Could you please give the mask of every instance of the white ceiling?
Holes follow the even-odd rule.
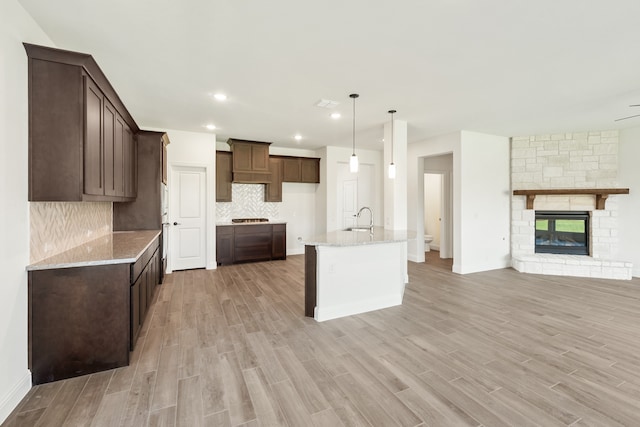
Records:
[[[327,145],[351,145],[352,106],[349,94],[357,91],[357,146],[380,150],[383,123],[389,119],[388,109],[397,108],[396,118],[409,122],[409,143],[462,129],[507,136],[640,126],[640,117],[616,123],[614,119],[639,113],[640,90],[640,0],[402,0],[398,1],[360,0],[187,0],[115,0],[105,1],[69,0],[18,0],[59,48],[92,54],[140,126],[206,132],[203,125],[214,122],[219,141],[231,137],[269,141],[279,146],[314,148]],[[341,120],[329,119],[330,110],[313,106],[320,99],[338,100]],[[230,98],[224,103],[213,100],[211,94],[223,91]],[[293,140],[296,132],[304,137],[299,143]]]

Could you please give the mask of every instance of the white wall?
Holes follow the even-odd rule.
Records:
[[[640,277],[640,229],[638,222],[640,211],[640,170],[637,165],[640,158],[640,127],[620,130],[619,141],[619,156],[618,185],[623,188],[630,188],[630,195],[611,196],[617,198],[619,209],[619,258],[633,262],[633,277]]]
[[[317,225],[316,232],[321,233],[341,229],[342,219],[338,217],[338,171],[340,163],[348,163],[352,150],[348,148],[330,146],[318,151],[322,158],[321,165],[321,182],[317,197],[317,203],[318,209],[324,211],[318,215],[318,220],[326,214],[326,223]],[[374,213],[375,225],[381,226],[384,216],[383,207],[384,203],[383,196],[383,179],[382,168],[383,155],[382,151],[366,150],[357,149],[359,163],[371,165],[374,171],[373,188],[374,199],[370,206]]]
[[[510,214],[509,138],[466,131],[444,135],[409,145],[408,150],[408,229],[416,231],[418,236],[424,235],[424,158],[453,153],[453,271],[461,274],[507,267],[510,263],[509,240]],[[424,262],[424,242],[421,238],[409,242],[409,259],[416,262]]]
[[[461,132],[460,183],[460,223],[459,227],[460,239],[459,257],[454,260],[453,271],[461,274],[509,267],[511,262],[510,249],[510,145],[509,138],[466,131]],[[456,166],[454,157],[454,171]]]
[[[279,218],[287,222],[287,255],[304,254],[304,245],[300,244],[298,238],[308,237],[317,234],[317,194],[320,184],[302,183],[283,183],[282,193],[282,201],[279,207]],[[314,150],[311,150],[271,146],[269,152],[274,155],[284,155],[306,157],[321,157],[319,153]]]
[[[0,268],[4,276],[0,286],[0,423],[7,417],[31,387],[31,375],[28,369],[27,278],[25,268],[29,263],[29,207],[27,199],[28,179],[28,130],[27,57],[21,42],[53,46],[51,41],[33,20],[15,0],[2,0],[0,4],[0,174],[0,199],[2,204],[0,211]]]
[[[167,148],[169,175],[168,179],[171,180],[171,172],[172,166],[184,166],[205,167],[207,176],[206,189],[206,213],[207,219],[206,242],[206,269],[216,269],[215,242],[215,225],[216,221],[215,210],[215,163],[216,135],[211,133],[199,133],[165,129],[171,142]],[[168,252],[168,266],[171,267],[171,237]],[[173,221],[170,210],[169,212],[169,222]],[[169,194],[170,201],[172,196],[170,189]],[[167,188],[171,189],[170,181]]]

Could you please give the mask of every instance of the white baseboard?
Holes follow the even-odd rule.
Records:
[[[467,265],[453,264],[452,271],[458,274],[467,274],[508,268],[511,267],[511,260],[503,260],[493,264],[473,265]]]
[[[23,377],[17,382],[7,394],[0,399],[0,423],[3,423],[26,395],[32,387],[32,380],[31,373],[28,369]]]
[[[299,248],[296,248],[288,250],[287,251],[287,256],[294,255],[303,255],[305,252],[305,248],[303,247]]]

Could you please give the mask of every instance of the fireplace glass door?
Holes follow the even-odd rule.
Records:
[[[569,254],[589,255],[589,213],[580,211],[536,211],[535,232],[535,253],[542,253]]]

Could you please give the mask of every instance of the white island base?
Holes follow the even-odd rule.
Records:
[[[376,230],[373,236],[360,232],[334,232],[354,234],[356,239],[368,238],[362,241],[344,242],[340,245],[323,242],[310,242],[306,245],[305,256],[305,316],[313,316],[316,321],[324,321],[351,315],[396,306],[402,304],[405,285],[408,281],[406,232],[398,233],[385,230]]]

